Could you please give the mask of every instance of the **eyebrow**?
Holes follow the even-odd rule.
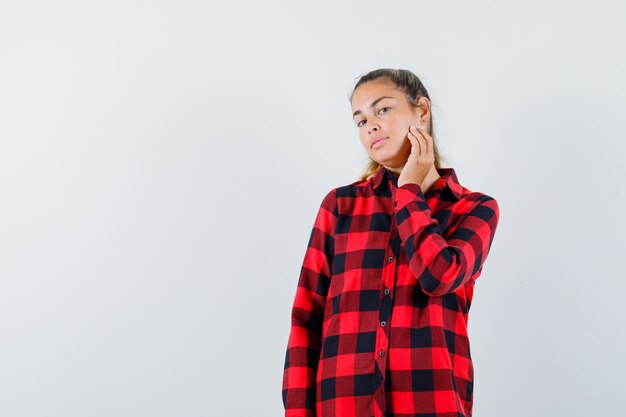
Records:
[[[383,99],[387,98],[391,98],[393,99],[394,97],[387,96],[383,96],[375,100],[371,103],[369,107],[374,107],[377,103]],[[353,118],[357,115],[363,113],[359,110],[358,110],[353,113]]]

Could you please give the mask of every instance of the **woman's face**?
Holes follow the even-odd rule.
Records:
[[[407,136],[411,124],[422,126],[420,115],[423,117],[428,116],[429,109],[426,105],[424,110],[410,106],[404,93],[395,88],[392,82],[385,79],[381,79],[367,82],[358,87],[352,95],[352,104],[353,120],[358,130],[361,143],[368,154],[373,160],[387,167],[397,169],[403,167],[410,153],[411,143]],[[425,98],[420,98],[420,104],[424,104]]]

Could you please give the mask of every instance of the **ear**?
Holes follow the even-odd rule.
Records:
[[[417,102],[418,108],[415,109],[419,112],[419,117],[421,121],[426,120],[426,122],[429,122],[431,117],[430,107],[430,101],[426,98],[427,97],[421,96]]]

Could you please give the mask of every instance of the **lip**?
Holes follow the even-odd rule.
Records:
[[[376,137],[378,138],[374,138],[371,143],[371,147],[373,148],[378,144],[376,143],[381,142],[389,138],[387,137]]]

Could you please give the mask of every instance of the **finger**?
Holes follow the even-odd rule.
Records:
[[[420,136],[423,138],[425,150],[426,153],[429,153],[432,147],[430,144],[432,138],[431,137],[422,127],[415,126],[417,131],[420,134],[415,136]]]
[[[418,142],[419,146],[420,154],[419,153],[420,157],[422,154],[427,152],[427,145],[425,141],[421,135],[417,134],[412,134],[411,132],[411,134],[416,142]]]
[[[416,155],[420,157],[422,150],[422,146],[419,140],[413,133],[409,132],[408,137],[411,142],[413,147],[416,151]]]

